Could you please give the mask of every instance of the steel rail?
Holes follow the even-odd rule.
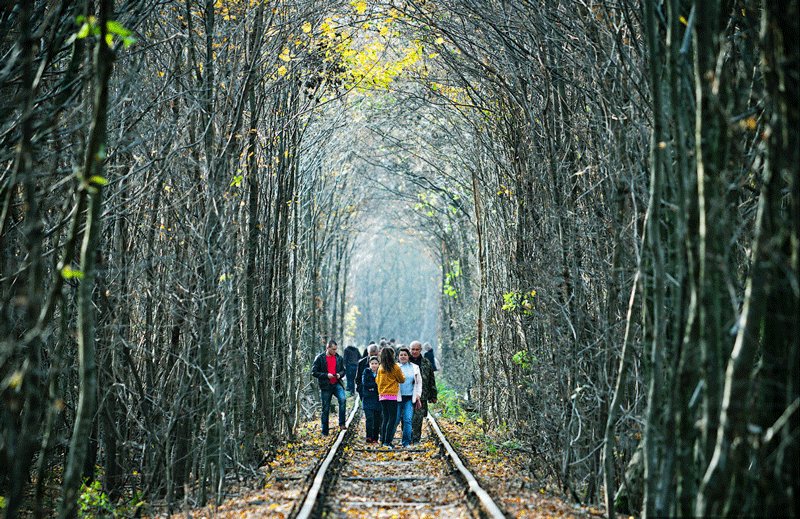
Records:
[[[447,440],[438,425],[433,414],[428,412],[428,420],[431,427],[436,433],[442,445],[453,463],[469,486],[469,488],[478,499],[485,512],[493,519],[505,519],[505,515],[490,496],[479,484],[472,474],[463,463],[451,445]]]
[[[360,397],[356,396],[352,411],[346,422],[346,430],[341,430],[338,435],[336,440],[330,449],[328,454],[318,470],[312,485],[307,494],[300,510],[296,516],[296,519],[309,519],[317,503],[317,499],[322,489],[326,474],[329,467],[337,455],[345,437],[349,430],[352,422],[360,409]]]
[[[493,519],[505,519],[505,515],[487,492],[480,485],[472,474],[466,467],[444,435],[437,423],[433,414],[429,413],[428,420],[431,427],[438,437],[439,442],[458,471],[461,477],[478,501],[484,515]],[[308,491],[301,508],[295,517],[297,519],[310,519],[318,505],[318,500],[323,489],[328,470],[338,455],[344,443],[345,438],[350,429],[352,423],[360,409],[360,398],[356,397],[355,403],[346,423],[347,430],[340,431],[334,443],[317,471],[311,487]]]

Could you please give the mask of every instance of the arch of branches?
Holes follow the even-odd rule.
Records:
[[[313,412],[308,364],[327,336],[359,342],[385,335],[428,338],[439,348],[448,383],[465,393],[488,428],[505,425],[531,455],[530,471],[553,481],[573,500],[605,504],[606,511],[666,515],[781,513],[797,509],[800,221],[798,117],[798,4],[751,1],[562,1],[404,0],[400,1],[256,0],[31,0],[0,6],[0,393],[0,489],[8,518],[28,509],[49,514],[45,488],[60,484],[59,515],[74,516],[82,483],[96,479],[114,501],[136,494],[175,510],[183,502],[222,499],[227,474],[256,464]]]

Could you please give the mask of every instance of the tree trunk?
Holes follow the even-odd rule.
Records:
[[[696,510],[697,515],[733,514],[742,510],[734,481],[747,471],[750,464],[746,452],[751,395],[753,362],[761,346],[764,357],[764,402],[757,418],[762,426],[772,425],[765,432],[762,459],[773,458],[772,467],[761,467],[764,481],[758,486],[760,513],[783,515],[797,505],[797,481],[790,473],[796,470],[797,442],[784,440],[797,435],[797,411],[790,413],[791,418],[782,422],[781,418],[798,397],[795,384],[788,382],[785,393],[770,391],[768,387],[788,379],[797,366],[788,364],[800,346],[797,317],[800,313],[800,296],[798,292],[798,252],[800,240],[800,197],[798,193],[800,142],[797,131],[800,120],[796,103],[800,91],[796,70],[789,67],[798,62],[797,38],[800,33],[798,1],[782,7],[766,5],[762,14],[762,68],[765,79],[768,125],[762,134],[767,149],[752,252],[753,261],[733,350],[727,364],[713,455],[701,483]],[[779,435],[783,441],[769,441]]]
[[[58,510],[61,518],[74,517],[77,512],[77,499],[81,481],[81,476],[87,451],[90,431],[96,408],[97,376],[95,358],[95,313],[93,309],[92,296],[94,288],[96,252],[101,222],[99,221],[102,203],[103,183],[103,163],[105,159],[108,94],[108,85],[113,65],[113,52],[105,42],[107,23],[113,11],[113,0],[100,0],[99,10],[100,37],[95,44],[94,59],[96,84],[93,120],[86,151],[82,177],[83,189],[89,190],[89,198],[84,235],[81,251],[81,271],[84,277],[80,280],[78,292],[78,338],[79,398],[64,477],[62,500]]]

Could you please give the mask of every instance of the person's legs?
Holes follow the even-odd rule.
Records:
[[[389,412],[389,401],[382,400],[380,402],[382,413],[382,421],[380,431],[380,436],[379,440],[382,445],[386,444],[387,413]]]
[[[383,429],[383,411],[381,406],[376,411],[376,423],[375,427],[378,432],[377,438],[381,444],[384,442]]]
[[[320,392],[322,405],[321,422],[322,434],[327,435],[329,431],[329,421],[330,405],[333,392],[326,389],[321,389]]]
[[[350,365],[346,367],[347,391],[351,394],[353,394],[355,389],[355,378],[357,367],[357,365]]]
[[[339,427],[344,427],[346,423],[346,398],[345,391],[341,384],[336,384],[335,388],[338,404]]]
[[[389,400],[381,401],[383,413],[383,445],[391,446],[396,428],[397,424],[397,401]]]
[[[392,430],[392,438],[396,434],[397,428],[400,425],[401,435],[401,442],[402,440],[402,422],[403,404],[402,400],[398,400],[397,405],[395,416],[395,424]]]
[[[372,410],[373,416],[373,425],[370,431],[370,435],[373,440],[377,442],[381,434],[380,435],[381,416],[381,412],[380,408]]]
[[[413,403],[409,398],[409,400],[402,402],[402,411],[401,415],[402,423],[402,445],[406,447],[410,445],[412,441],[412,433],[413,407]]]
[[[364,412],[366,424],[366,440],[369,441],[377,438],[374,434],[375,422],[376,414],[375,410],[371,409],[364,409]]]
[[[427,415],[428,409],[428,405],[426,400],[421,400],[422,404],[421,408],[419,409],[414,408],[413,412],[412,429],[412,443],[419,443],[421,440],[421,435],[423,420]]]

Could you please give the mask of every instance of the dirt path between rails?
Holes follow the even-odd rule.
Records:
[[[474,516],[466,504],[466,490],[452,474],[452,469],[440,452],[427,427],[421,443],[408,448],[399,447],[392,450],[367,444],[363,438],[355,438],[344,448],[343,459],[335,484],[328,494],[323,506],[327,518],[398,518],[407,519],[438,518],[469,518]]]

